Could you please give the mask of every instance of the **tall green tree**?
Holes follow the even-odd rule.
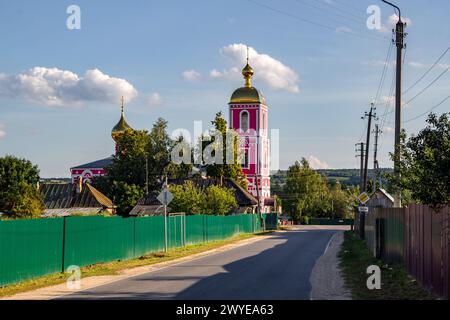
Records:
[[[167,122],[160,117],[154,124],[150,132],[143,130],[128,130],[119,137],[117,143],[117,152],[113,157],[113,162],[107,169],[107,176],[94,179],[94,185],[100,190],[110,197],[118,207],[119,214],[126,215],[144,193],[148,185],[148,190],[151,191],[159,187],[164,176],[179,178],[186,178],[191,170],[191,164],[176,164],[171,161],[170,153],[176,142],[172,140],[167,132]]]
[[[38,167],[27,160],[18,158],[11,156],[0,158],[0,211],[7,213],[15,217],[27,218],[32,217],[38,217],[42,214],[44,207],[42,196],[37,186],[39,181],[39,171]]]
[[[326,210],[326,206],[330,203],[326,179],[309,166],[308,162],[304,157],[300,162],[298,161],[288,169],[287,174],[286,183],[284,189],[284,194],[282,197],[284,207],[292,217],[299,221],[302,215],[315,216],[322,214]]]
[[[211,185],[204,191],[203,214],[220,215],[224,215],[231,212],[232,210],[237,208],[237,202],[234,196],[234,191],[228,188]]]
[[[211,134],[211,141],[203,141],[203,151],[209,145],[216,145],[217,149],[214,151],[219,153],[216,158],[220,158],[220,163],[207,164],[206,168],[208,177],[216,177],[221,179],[226,178],[232,178],[242,186],[246,188],[247,186],[247,181],[243,172],[238,156],[239,140],[237,134],[233,130],[228,128],[227,122],[223,117],[221,112],[217,112],[215,118],[211,123],[214,125],[215,130],[211,133],[218,133],[221,137],[221,144],[214,138],[214,134]],[[227,159],[227,154],[231,155],[232,163],[229,163],[231,159]],[[217,154],[213,154],[214,158]],[[228,139],[226,138],[228,133]]]
[[[183,212],[187,214],[200,214],[202,210],[204,203],[204,195],[202,191],[194,185],[192,181],[187,181],[182,185],[170,185],[169,189],[174,197],[170,204],[171,212]]]
[[[393,185],[394,191],[402,190],[410,193],[414,201],[429,205],[437,209],[446,205],[450,205],[450,121],[449,119],[450,113],[445,113],[440,116],[431,113],[428,117],[427,121],[428,125],[417,134],[412,136],[406,142],[406,136],[403,135],[402,155],[400,166],[401,179],[398,182],[393,175],[390,180]]]

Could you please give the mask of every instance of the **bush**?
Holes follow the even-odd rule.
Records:
[[[308,225],[309,223],[310,217],[308,216],[301,216],[300,223],[303,225]]]

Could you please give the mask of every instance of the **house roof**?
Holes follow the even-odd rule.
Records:
[[[113,158],[114,157],[110,157],[106,158],[88,163],[77,166],[71,168],[71,170],[75,169],[79,169],[98,168],[105,168],[110,165],[112,164]]]
[[[99,191],[89,184],[84,184],[80,193],[75,192],[73,184],[43,184],[39,187],[42,192],[46,209],[56,209],[79,208],[113,208],[113,204],[111,200],[104,195]]]
[[[234,190],[234,195],[237,202],[240,207],[252,206],[257,205],[257,199],[250,193],[238,184],[238,183],[231,179],[223,179],[223,186]],[[203,190],[212,185],[220,185],[220,180],[215,178],[196,178],[194,179],[169,179],[168,181],[169,187],[172,183],[172,185],[181,185],[188,181],[192,181],[195,186]],[[152,191],[138,201],[137,205],[159,205],[161,204],[157,199],[158,194],[159,196],[160,191]]]
[[[387,198],[388,198],[393,204],[395,200],[394,199],[386,190],[382,188],[378,188],[377,191],[379,191]]]

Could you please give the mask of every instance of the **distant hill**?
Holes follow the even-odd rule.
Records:
[[[360,181],[360,169],[320,169],[316,171],[327,177],[328,181],[339,181],[341,184],[349,186],[358,186]],[[286,174],[287,170],[280,170],[276,173],[271,175],[271,183],[273,184],[277,183],[281,186],[285,185],[286,178]],[[388,168],[381,169],[382,176],[383,175],[388,172],[392,172],[392,169]],[[369,168],[368,173],[369,180],[374,174],[374,170]]]

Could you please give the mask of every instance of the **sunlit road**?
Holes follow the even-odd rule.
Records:
[[[96,287],[91,289],[60,297],[62,299],[215,299],[309,299],[311,290],[309,278],[316,260],[323,254],[330,239],[337,230],[310,230],[306,231],[275,232],[269,237],[259,241],[178,264],[159,270]]]

